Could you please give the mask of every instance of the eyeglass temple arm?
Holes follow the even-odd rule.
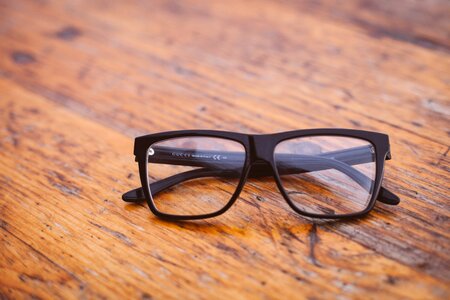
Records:
[[[201,178],[208,177],[234,178],[239,177],[240,173],[236,171],[222,170],[213,170],[205,168],[199,168],[201,169],[196,169],[177,174],[155,182],[150,184],[150,189],[153,196],[166,189],[185,181]],[[122,199],[127,202],[136,202],[145,201],[145,196],[143,192],[142,187],[140,187],[127,192],[128,193],[123,194]]]
[[[208,151],[195,151],[177,148],[158,147],[153,149],[152,162],[179,165],[197,166],[202,168],[181,173],[150,184],[150,188],[152,195],[156,195],[160,191],[185,181],[197,178],[208,177],[239,177],[240,171],[232,171],[233,167],[238,170],[242,164],[242,153],[232,152]],[[368,191],[373,181],[356,169],[349,165],[360,164],[372,161],[372,154],[367,146],[362,146],[349,149],[341,150],[320,154],[316,156],[293,154],[279,154],[277,159],[280,166],[279,171],[280,175],[291,174],[295,174],[334,168],[347,175]],[[396,205],[401,201],[396,195],[381,186],[378,196],[378,200],[386,204]],[[122,197],[124,201],[131,202],[137,202],[146,200],[141,187],[125,193]],[[251,170],[249,177],[255,177],[268,176],[272,174],[272,169],[265,164],[256,165]],[[385,159],[390,159],[389,153]]]
[[[156,182],[150,184],[150,189],[153,196],[161,191],[185,181],[206,177],[231,177],[229,178],[239,177],[239,171],[216,170],[212,170],[205,168],[201,168],[174,175]],[[381,187],[378,196],[378,200],[383,203],[393,205],[397,205],[400,201],[398,197],[385,188]],[[122,197],[125,202],[139,202],[145,200],[145,196],[141,187],[140,187],[125,193]],[[250,177],[268,176],[268,172],[251,172]],[[302,172],[295,172],[297,174]],[[307,172],[309,171],[302,171]]]

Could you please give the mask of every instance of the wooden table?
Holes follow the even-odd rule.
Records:
[[[353,298],[450,299],[450,203],[449,199],[450,71],[450,2],[445,0],[409,1],[372,0],[330,1],[108,1],[2,1],[0,5],[0,230],[0,298],[45,298],[238,299],[253,298],[284,299]],[[282,198],[272,180],[251,180],[232,209],[220,217],[199,222],[171,223],[155,218],[145,205],[125,204],[120,194],[140,184],[132,153],[134,136],[173,129],[205,128],[260,133],[319,127],[340,127],[380,131],[390,135],[393,159],[387,162],[384,185],[402,197],[400,206],[377,205],[371,215],[354,221],[319,222],[294,215]]]

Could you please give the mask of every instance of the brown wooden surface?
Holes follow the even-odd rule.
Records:
[[[449,135],[450,131],[450,2],[442,0],[412,1],[124,1],[0,1],[0,298],[186,298],[258,298],[279,299],[356,298],[449,299],[450,293]],[[390,135],[393,160],[387,162],[384,184],[403,199],[396,208],[380,204],[364,219],[339,222],[316,222],[297,216],[287,206],[271,180],[251,180],[232,209],[218,218],[198,222],[170,223],[155,218],[145,206],[122,203],[121,193],[140,185],[132,155],[133,137],[141,134],[174,129],[205,128],[260,133],[319,127],[342,127],[381,131]]]

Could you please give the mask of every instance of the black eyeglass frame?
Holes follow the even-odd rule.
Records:
[[[191,220],[211,218],[222,214],[228,210],[238,198],[247,180],[253,165],[257,162],[265,161],[271,169],[278,188],[283,197],[294,211],[301,215],[313,218],[328,219],[341,219],[359,217],[367,214],[372,210],[379,195],[383,177],[385,160],[391,159],[389,140],[388,136],[382,133],[349,129],[322,128],[324,129],[310,129],[268,134],[246,134],[233,132],[209,130],[187,130],[164,132],[137,137],[134,146],[134,154],[138,163],[143,195],[152,213],[158,217],[170,220]],[[283,186],[275,161],[274,152],[277,145],[286,140],[311,136],[335,136],[357,138],[368,142],[375,148],[375,160],[376,168],[373,192],[367,206],[363,211],[347,214],[329,215],[309,213],[301,210],[292,202]],[[175,215],[160,212],[153,201],[150,190],[150,184],[148,178],[148,149],[155,143],[170,139],[187,137],[205,137],[226,139],[240,143],[245,148],[245,160],[240,179],[235,191],[226,205],[221,209],[215,212],[201,215]],[[397,205],[400,201],[398,197],[383,188],[384,198],[381,202],[392,205]],[[123,199],[128,202],[137,202],[127,196],[131,191],[123,195]]]

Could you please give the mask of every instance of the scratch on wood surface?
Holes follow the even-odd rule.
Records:
[[[12,52],[11,57],[11,58],[16,64],[21,65],[27,65],[36,62],[35,56],[30,53],[23,51],[18,51],[20,50]]]
[[[319,239],[317,232],[317,225],[314,223],[313,223],[309,232],[309,257],[311,262],[316,266],[320,267],[320,265],[317,260],[316,257],[316,252],[315,254],[316,247],[320,240]]]
[[[140,268],[136,266],[132,265],[130,266],[133,271],[134,272],[140,276],[145,279],[149,279],[150,278],[149,275]]]
[[[439,165],[447,158],[447,154],[448,154],[450,150],[450,146],[448,147],[447,148],[447,149],[439,158],[435,165],[437,166],[441,166]]]
[[[450,106],[443,104],[439,103],[436,99],[427,98],[429,99],[426,99],[422,100],[422,103],[423,107],[433,112],[437,113],[442,114],[448,117],[450,116]]]
[[[72,196],[79,196],[81,189],[73,183],[67,179],[64,175],[59,172],[49,170],[46,175],[48,182],[54,187],[64,194]]]
[[[233,256],[234,257],[239,258],[240,256],[238,250],[225,244],[221,242],[218,242],[216,245],[217,248],[224,251],[225,252]]]
[[[259,215],[262,219],[264,226],[264,230],[270,238],[274,247],[277,248],[279,247],[278,242],[277,244],[276,234],[275,230],[272,230],[270,225],[264,213],[261,208],[261,206],[257,203],[253,203],[253,201],[251,201],[247,202],[252,204],[250,205],[255,205],[255,206],[258,210]],[[257,195],[256,197],[258,200],[259,201],[263,202],[266,200],[262,201],[257,198],[259,197],[261,197]]]
[[[8,224],[5,220],[1,219],[0,220],[0,228],[5,229],[7,229]]]
[[[76,27],[72,26],[67,26],[56,32],[55,36],[60,39],[62,40],[69,41],[73,40],[80,36],[82,33],[82,31]]]
[[[20,274],[19,277],[20,280],[24,282],[30,281],[28,280],[35,281],[46,282],[46,280],[39,275],[38,275]]]
[[[110,234],[117,238],[129,246],[134,246],[134,244],[126,235],[115,230],[113,230],[105,226],[97,224],[91,221],[89,221],[89,223],[105,232]]]
[[[16,121],[16,114],[12,111],[11,110],[8,114],[8,118],[6,126],[6,130],[8,133],[8,137],[7,137],[12,143],[14,147],[18,147],[20,142],[19,141],[19,135],[18,131],[14,128]]]

